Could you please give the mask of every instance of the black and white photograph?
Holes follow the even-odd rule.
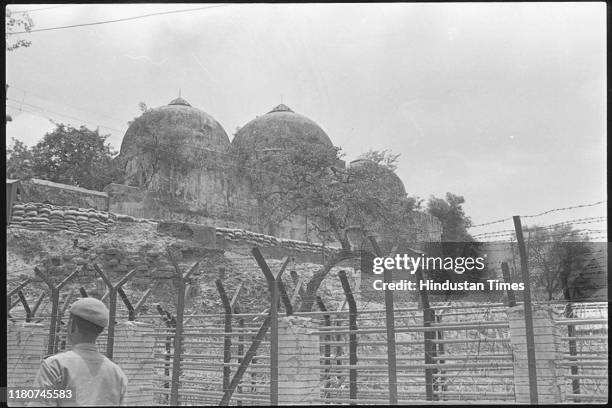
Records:
[[[70,406],[497,405],[608,404],[608,325],[607,72],[607,3],[593,2],[358,3],[164,3],[36,4],[11,2],[5,6],[6,327],[2,403],[13,407]]]

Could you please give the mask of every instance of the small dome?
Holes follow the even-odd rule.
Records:
[[[282,148],[283,144],[295,140],[301,140],[313,143],[318,143],[332,147],[333,145],[328,135],[322,130],[320,126],[310,119],[295,112],[284,104],[280,104],[269,112],[250,121],[238,131],[233,140],[232,144],[237,147],[253,151],[265,149]]]
[[[370,169],[374,171],[382,170],[380,182],[388,186],[395,191],[402,197],[406,196],[406,192],[404,184],[395,172],[368,159],[360,158],[350,162],[349,169],[359,172]]]
[[[192,106],[186,100],[181,97],[178,97],[170,102],[168,105],[177,105],[188,106]]]

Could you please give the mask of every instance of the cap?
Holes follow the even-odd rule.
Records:
[[[72,314],[99,326],[104,327],[108,327],[109,318],[109,314],[108,310],[103,302],[97,299],[90,297],[86,297],[78,300],[71,305],[69,312]]]

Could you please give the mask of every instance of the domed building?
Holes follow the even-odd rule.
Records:
[[[195,107],[179,96],[167,105],[147,110],[130,125],[123,140],[117,162],[125,171],[125,184],[111,184],[106,189],[115,212],[146,218],[183,220],[222,227],[242,228],[281,237],[302,240],[317,240],[311,221],[304,215],[296,215],[277,224],[267,221],[265,204],[257,198],[257,189],[268,182],[264,176],[253,182],[248,163],[257,165],[263,154],[271,154],[299,142],[332,149],[334,145],[325,131],[314,121],[281,104],[265,114],[252,120],[239,129],[231,143],[224,129],[211,115]],[[347,170],[355,172],[367,171],[368,177],[373,177],[402,201],[407,195],[402,182],[394,172],[369,159],[359,159],[351,162]],[[338,167],[347,168],[341,160]]]
[[[224,152],[230,144],[227,134],[220,124],[212,116],[201,110],[193,107],[184,99],[180,97],[173,100],[167,105],[145,111],[141,116],[135,119],[129,127],[124,137],[120,151],[120,157],[126,173],[126,182],[131,185],[149,188],[153,187],[160,182],[161,178],[168,175],[163,173],[173,167],[199,167],[207,152]],[[164,164],[169,166],[159,166]]]
[[[143,212],[173,218],[178,212],[184,218],[195,220],[212,216],[217,208],[224,206],[226,201],[227,179],[219,167],[230,144],[227,134],[223,128],[211,115],[193,106],[182,97],[178,97],[167,105],[148,110],[132,122],[125,134],[117,161],[119,165],[125,172],[125,184],[143,189],[149,193],[150,199],[146,201],[147,208]]]
[[[237,148],[247,151],[257,152],[282,148],[285,144],[295,140],[300,140],[313,143],[318,143],[327,146],[334,147],[328,135],[323,131],[319,125],[310,119],[300,114],[296,113],[284,104],[280,104],[269,112],[250,121],[239,130],[232,141],[232,145]]]

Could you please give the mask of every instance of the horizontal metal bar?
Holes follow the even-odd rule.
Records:
[[[590,366],[603,367],[607,367],[608,365],[608,361],[587,360],[585,361],[579,360],[577,361],[562,361],[557,363],[558,366],[569,367],[579,365]]]
[[[353,403],[358,405],[373,404],[388,405],[389,403],[388,397],[386,395],[378,399],[369,399],[359,398],[355,399],[341,398],[324,398],[312,400],[312,402],[321,403],[327,403],[348,404]],[[456,405],[457,401],[432,401],[412,399],[408,400],[398,400],[398,405]],[[490,404],[491,401],[481,400],[483,401],[475,400],[470,400],[470,404]]]
[[[607,325],[608,321],[607,319],[601,318],[599,319],[566,319],[556,320],[553,322],[557,325],[576,325],[597,324],[603,324]]]
[[[608,341],[608,337],[606,336],[577,336],[573,337],[565,336],[560,338],[563,340],[570,341]]]
[[[566,398],[575,399],[594,399],[607,401],[608,399],[608,395],[602,394],[566,394]]]
[[[431,364],[397,365],[397,369],[434,368],[432,369],[451,370],[458,369],[462,370],[468,368],[487,368],[491,369],[508,368],[513,368],[513,362],[484,362],[482,363],[466,363],[460,364],[456,363],[450,364]],[[343,370],[355,369],[360,370],[379,370],[386,369],[389,367],[383,364],[377,365],[374,364],[370,365],[350,365],[345,365],[340,366],[322,365],[313,365],[307,367],[320,369]]]
[[[581,374],[578,374],[574,375],[564,375],[565,378],[574,379],[586,378],[593,379],[597,379],[608,380],[610,376],[606,375],[591,375]]]
[[[492,343],[497,342],[510,343],[510,338],[480,338],[478,339],[437,339],[429,340],[433,343],[438,344],[445,344],[466,343]]]
[[[400,327],[396,328],[396,333],[421,332],[426,332],[446,330],[490,329],[497,328],[508,328],[509,326],[508,322],[501,322],[497,323],[476,324],[456,325],[442,325],[436,326],[432,325],[428,327],[419,326],[409,327]],[[310,332],[312,334],[348,334],[352,333],[361,334],[373,334],[386,333],[386,328],[364,329],[360,329],[352,331],[350,330],[322,330],[325,328],[320,328],[319,330]]]
[[[513,356],[514,355],[506,353],[507,354],[476,354],[454,355],[445,355],[447,354],[442,355],[432,356],[433,360],[464,360],[468,359],[473,360],[498,359],[508,359],[512,360]]]

